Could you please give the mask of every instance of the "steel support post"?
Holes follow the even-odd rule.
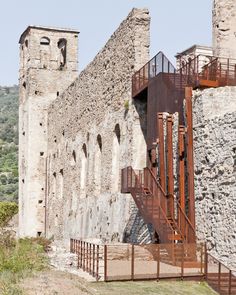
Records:
[[[173,129],[172,131],[173,120],[172,115],[169,115],[167,118],[167,161],[168,187],[168,194],[173,196],[174,194],[174,183],[173,164]],[[172,197],[171,198],[169,204],[170,208],[168,208],[172,218],[174,218],[174,201]]]
[[[184,138],[185,130],[184,126],[179,126],[178,139],[178,147],[179,165],[179,203],[184,213],[185,211],[185,168],[184,157],[185,159],[184,150]]]
[[[193,130],[192,109],[192,88],[190,87],[186,87],[185,90],[186,111],[187,127],[187,132],[186,136],[187,142],[187,161],[188,183],[188,191],[189,207],[188,211],[189,219],[194,228],[195,228],[195,204],[194,183],[194,166],[193,145]],[[191,237],[193,238],[189,241],[191,242],[195,242],[195,237]]]

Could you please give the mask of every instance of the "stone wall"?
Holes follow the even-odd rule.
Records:
[[[236,268],[236,174],[236,110],[236,87],[221,87],[223,88],[211,89],[195,92],[193,107],[194,145],[195,177],[196,209],[196,213],[197,235],[200,240],[206,241],[210,252],[216,256],[222,261]]]
[[[219,56],[232,58],[236,59],[236,19],[235,15],[236,11],[236,0],[214,0],[213,9],[213,52],[214,56]]]
[[[124,231],[129,220],[132,209],[131,195],[120,194],[120,169],[128,165],[138,168],[144,167],[146,163],[146,147],[145,136],[141,129],[140,122],[146,117],[146,104],[142,102],[133,105],[131,97],[131,78],[133,73],[149,59],[149,14],[147,10],[134,9],[111,37],[105,46],[62,96],[53,102],[49,110],[48,118],[49,136],[49,146],[47,162],[47,212],[46,216],[47,236],[67,242],[70,237],[83,238],[102,238],[109,241],[122,241]]]
[[[70,85],[78,75],[77,66],[78,32],[61,29],[54,29],[42,27],[28,27],[21,36],[20,41],[20,69],[19,90],[20,94],[19,101],[19,237],[43,235],[45,231],[45,179],[48,136],[47,122],[48,108],[52,101]],[[61,65],[61,48],[58,47],[61,40],[66,40],[67,58],[63,67]]]

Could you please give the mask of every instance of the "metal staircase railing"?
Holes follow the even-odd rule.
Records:
[[[130,192],[146,223],[152,223],[159,236],[161,243],[170,243],[174,241],[179,241],[187,243],[195,243],[195,232],[194,228],[178,202],[176,201],[172,195],[167,196],[162,188],[149,168],[146,168],[142,171],[135,172],[130,166],[126,168],[122,169],[122,192]]]
[[[204,87],[234,86],[236,85],[236,60],[222,57],[212,57],[201,55],[199,55],[190,60],[177,71],[173,65],[161,51],[156,55],[132,76],[132,96],[134,97],[144,90],[148,85],[150,81],[161,73],[172,82],[173,86],[177,89],[183,89],[188,86],[193,88]]]
[[[184,241],[188,243],[194,243],[195,241],[195,230],[193,226],[187,216],[184,212],[179,203],[174,197],[172,194],[166,195],[163,189],[160,184],[157,180],[152,172],[149,168],[144,168],[144,179],[148,179],[147,185],[151,184],[152,183],[151,187],[156,186],[160,192],[160,204],[162,208],[166,213],[167,217],[179,230]],[[144,185],[146,186],[145,183],[144,181]]]
[[[130,192],[138,208],[146,223],[152,223],[154,228],[158,233],[161,243],[173,243],[176,239],[180,239],[180,235],[176,234],[176,229],[174,229],[167,217],[164,211],[160,205],[160,190],[156,187],[150,188],[150,190],[144,187],[143,182],[143,174],[141,170],[136,172],[130,167],[122,169],[122,176],[123,192]]]
[[[236,293],[236,278],[235,274],[236,272],[234,272],[228,267],[221,262],[211,254],[209,254],[205,249],[205,278],[208,284],[216,291],[221,295],[235,295]]]
[[[168,60],[166,56],[161,51],[156,55],[132,76],[132,94],[133,98],[135,96],[148,86],[149,81],[160,73],[176,74],[176,70],[172,63]]]

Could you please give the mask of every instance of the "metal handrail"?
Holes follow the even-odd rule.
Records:
[[[123,171],[127,170],[127,178],[131,178],[127,182],[127,186],[134,199],[137,206],[141,212],[144,218],[149,220],[154,226],[156,231],[158,232],[162,242],[169,242],[170,240],[168,236],[170,234],[174,236],[175,232],[168,219],[162,207],[161,207],[157,198],[150,189],[150,194],[151,198],[150,199],[153,203],[155,200],[155,205],[157,205],[158,215],[159,218],[155,219],[153,216],[153,212],[154,208],[153,205],[151,212],[148,211],[145,203],[148,199],[145,199],[145,194],[144,187],[142,181],[142,175],[140,170],[139,176],[137,175],[131,166],[128,167],[123,169]],[[167,230],[163,230],[162,226],[160,226],[161,222],[161,220],[164,220]],[[136,196],[140,194],[141,194],[141,199]],[[133,180],[135,180],[134,184],[133,185]]]
[[[178,213],[177,215],[179,218],[180,214],[181,214],[185,221],[185,225],[186,224],[191,228],[193,237],[195,240],[195,230],[193,226],[185,213],[181,207],[178,201],[176,200],[175,204],[176,202]],[[149,172],[154,182],[158,187],[167,202],[168,198],[160,184],[155,177],[153,173],[149,167],[145,168],[146,171],[150,171]],[[180,229],[181,237],[182,235],[183,239],[188,240],[189,238],[190,237],[185,237],[184,233],[182,233],[181,224],[178,223],[178,228]],[[173,198],[174,200],[174,196],[172,195],[167,195]],[[162,202],[159,203],[162,204]],[[178,220],[179,222],[179,219]],[[185,226],[184,227],[185,229]]]
[[[175,67],[173,65],[169,60],[164,54],[162,51],[160,51],[142,67],[132,75],[132,92],[133,96],[142,90],[146,88],[149,82],[149,80],[155,77],[160,73],[175,73],[176,71]]]
[[[174,76],[174,82],[176,89],[183,88],[187,86],[194,87],[199,86],[199,81],[203,79],[216,82],[219,81],[220,83],[216,86],[236,85],[236,60],[222,57],[210,56],[200,54],[196,56],[184,65],[177,70],[164,54],[161,51],[156,55],[137,71],[136,71],[132,77],[132,91],[133,97],[139,93],[147,87],[151,79],[157,76],[161,73],[166,73],[170,79],[173,74]],[[209,60],[205,65],[203,65],[204,59]],[[179,81],[180,85],[175,84]]]
[[[231,295],[235,294],[235,289],[232,294],[232,288],[236,286],[232,284],[232,280],[234,279],[234,283],[236,278],[234,274],[233,275],[233,270],[228,267],[223,263],[219,261],[216,257],[211,254],[209,254],[205,249],[205,256],[206,254],[205,261],[205,265],[206,263],[205,270],[205,278],[208,283],[213,289],[217,291],[221,294],[226,294]],[[208,257],[211,257],[212,261],[217,263],[218,267],[218,272],[212,274],[217,275],[214,280],[210,279],[209,278],[210,274],[208,271]],[[225,281],[226,276],[221,276],[228,273],[228,281]],[[222,266],[224,267],[227,272],[222,272]],[[223,287],[223,293],[221,293],[222,289]],[[226,286],[228,290],[225,290]],[[206,246],[205,244],[205,248],[206,250]],[[227,283],[227,285],[224,284]]]

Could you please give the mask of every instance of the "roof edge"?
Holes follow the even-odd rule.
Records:
[[[197,48],[207,49],[212,50],[212,46],[203,45],[199,45],[195,44],[190,47],[182,51],[177,53],[175,56],[176,57],[183,55],[187,52]]]
[[[21,35],[19,41],[20,45],[21,44],[24,38],[28,33],[30,30],[31,29],[35,29],[48,31],[52,31],[63,32],[79,34],[80,32],[77,30],[65,28],[50,27],[38,26],[30,25],[30,27],[29,25]]]

